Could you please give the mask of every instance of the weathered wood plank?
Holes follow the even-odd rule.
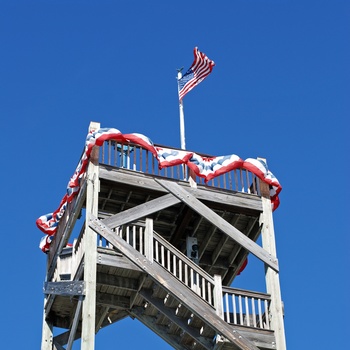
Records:
[[[163,196],[139,205],[135,207],[131,208],[119,213],[105,219],[103,219],[104,224],[111,228],[125,224],[147,216],[153,213],[168,207],[176,204],[181,201],[169,193]]]
[[[134,278],[127,278],[99,272],[97,275],[97,284],[102,284],[108,286],[112,286],[117,287],[121,289],[135,291],[137,291],[139,287],[139,280]]]
[[[259,350],[255,346],[236,331],[234,335],[230,326],[217,315],[214,309],[195,293],[180,282],[162,267],[156,263],[147,259],[135,249],[134,249],[108,227],[100,220],[91,218],[88,224],[90,228],[113,244],[118,250],[137,265],[143,270],[148,273],[151,278],[158,283],[171,294],[178,298],[184,305],[195,313],[197,317],[210,324],[212,328],[216,330],[219,334],[223,334],[228,340],[237,345],[240,350]]]
[[[86,290],[84,303],[82,309],[82,337],[81,350],[89,350],[94,349],[95,343],[95,324],[96,302],[96,272],[97,266],[96,262],[97,258],[96,239],[96,233],[86,226],[85,231],[84,239],[82,243],[84,251],[84,278]],[[98,167],[99,147],[95,147],[92,149],[86,175],[87,186],[86,201],[86,222],[89,222],[91,216],[98,216],[99,177],[99,165]],[[101,127],[99,123],[90,122],[89,131],[90,132],[97,130]]]
[[[276,349],[275,336],[273,331],[256,329],[252,330],[246,327],[242,326],[235,326],[236,329],[244,336],[252,342],[259,348],[275,350]]]
[[[122,269],[132,270],[142,272],[142,270],[136,265],[131,261],[125,257],[120,255],[121,254],[111,254],[100,248],[98,250],[98,256],[97,263],[100,265],[104,265],[121,268]]]
[[[153,298],[151,293],[146,290],[140,290],[140,295],[145,299],[163,314],[173,323],[182,329],[192,337],[204,347],[209,350],[212,348],[212,344],[208,340],[203,337],[201,337],[199,331],[194,328],[189,326],[186,320],[180,318],[175,314],[175,310],[166,307],[161,299],[157,298]]]
[[[248,238],[241,232],[222,218],[201,202],[190,193],[182,187],[173,182],[166,181],[158,179],[154,180],[162,185],[162,186],[179,199],[220,229],[222,231],[228,235],[239,244],[276,271],[279,271],[277,259],[253,241]]]
[[[186,188],[191,193],[201,200],[208,201],[222,205],[238,207],[242,210],[246,209],[261,212],[262,208],[260,197],[254,195],[238,192],[229,192],[214,188],[212,188],[202,185],[198,185],[197,188],[191,188],[188,183],[179,181],[179,186]],[[159,177],[144,174],[137,172],[100,165],[100,179],[111,181],[125,185],[134,186],[145,189],[148,192],[153,191],[163,193],[167,192],[161,185],[154,181],[154,179]],[[173,180],[165,180],[163,181],[174,182]]]
[[[82,305],[83,300],[83,296],[79,296],[79,298],[78,303],[76,308],[74,317],[72,325],[70,331],[70,333],[66,349],[69,350],[71,350],[73,345],[74,340],[75,338],[80,316]]]
[[[84,281],[61,281],[59,282],[46,282],[44,285],[44,294],[56,295],[65,296],[71,296],[84,295],[85,291],[85,285]]]
[[[142,309],[140,308],[133,308],[131,314],[155,333],[159,335],[164,341],[171,345],[174,349],[179,350],[187,350],[188,348],[180,344],[179,338],[174,335],[170,335],[165,327],[154,323],[154,318],[150,316],[144,314]]]
[[[284,327],[283,310],[279,276],[278,272],[272,270],[267,267],[265,275],[267,292],[271,295],[270,311],[272,316],[271,319],[271,326],[275,331],[277,349],[286,350],[286,343]],[[264,223],[262,233],[262,244],[264,248],[272,254],[276,254],[276,247],[271,203],[270,199],[262,198],[264,211],[261,216],[261,221]]]
[[[120,296],[111,294],[103,293],[96,293],[96,303],[104,306],[107,307],[117,308],[128,309],[130,308],[130,298],[128,297]]]

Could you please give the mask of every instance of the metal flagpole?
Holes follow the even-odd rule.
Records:
[[[181,149],[184,150],[186,149],[185,140],[185,129],[184,116],[183,103],[182,99],[180,100],[179,101],[179,105],[180,123],[180,133]],[[182,68],[178,70],[178,74],[177,76],[178,82],[182,77]],[[178,85],[178,92],[179,90],[179,83]]]

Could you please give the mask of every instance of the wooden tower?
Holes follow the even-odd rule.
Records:
[[[136,318],[174,348],[179,350],[286,349],[282,306],[269,186],[254,174],[244,169],[236,169],[204,183],[194,172],[182,164],[159,170],[157,160],[142,145],[108,140],[101,145],[93,147],[84,176],[80,178],[80,191],[67,205],[49,249],[44,294],[43,328],[41,350],[70,350],[75,340],[81,339],[81,350],[95,350],[95,334],[102,328],[121,321],[127,317]],[[266,292],[230,288],[248,254],[253,254],[265,264]],[[90,131],[101,129],[99,123],[90,123]],[[262,244],[255,243],[260,235]]]

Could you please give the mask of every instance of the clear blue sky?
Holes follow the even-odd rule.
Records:
[[[99,121],[103,127],[114,127],[125,133],[140,132],[159,144],[180,147],[176,76],[176,68],[191,66],[193,58],[192,49],[197,46],[216,62],[213,73],[184,98],[187,149],[214,155],[236,154],[243,158],[265,156],[272,171],[282,185],[281,206],[274,214],[288,350],[343,349],[348,345],[349,291],[349,180],[350,8],[349,1],[296,0],[156,1],[0,0],[0,113],[3,133],[2,170],[1,232],[4,239],[1,257],[2,281],[1,293],[2,307],[1,348],[36,350],[40,348],[46,256],[37,248],[42,234],[34,224],[38,217],[56,209],[79,159],[90,121]],[[137,321],[129,320],[115,325],[101,332],[96,339],[96,349],[120,348],[137,349],[171,349]],[[255,281],[252,261],[240,278]]]

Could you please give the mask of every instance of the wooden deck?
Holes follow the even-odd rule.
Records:
[[[73,232],[79,216],[86,204],[86,178],[82,181],[80,194],[69,207],[62,220],[48,256],[48,270],[45,291],[46,298],[45,316],[52,326],[67,330],[54,338],[54,346],[59,350],[82,335],[82,318],[80,311],[86,289],[84,280],[85,236],[87,226],[96,232],[96,310],[95,331],[129,317],[136,318],[176,349],[223,349],[276,349],[274,332],[269,322],[270,295],[263,293],[246,291],[229,288],[249,253],[253,253],[273,269],[279,270],[275,259],[255,243],[261,231],[261,214],[263,209],[258,187],[252,192],[245,192],[198,183],[194,187],[187,180],[146,172],[108,164],[100,159],[98,168],[99,184],[97,217],[85,221],[80,232],[75,238]],[[196,237],[198,244],[198,259],[195,264],[186,254],[186,240],[187,236]],[[74,238],[73,247],[66,247],[67,242]]]

